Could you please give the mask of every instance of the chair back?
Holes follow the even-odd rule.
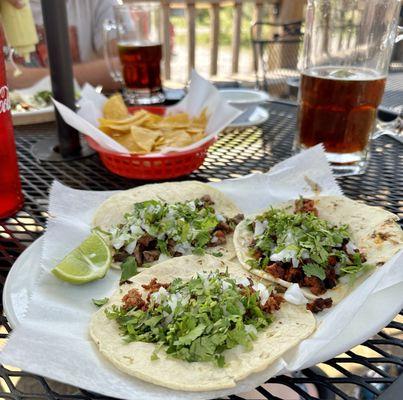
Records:
[[[303,21],[294,21],[286,23],[278,23],[262,21],[257,21],[251,25],[251,38],[253,53],[253,63],[256,80],[256,86],[262,90],[266,91],[274,97],[287,97],[295,91],[293,83],[298,79],[299,75],[297,66],[299,55],[302,50],[303,28]]]

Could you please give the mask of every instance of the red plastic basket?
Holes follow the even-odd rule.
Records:
[[[108,170],[118,175],[128,178],[147,180],[159,180],[173,178],[183,176],[188,174],[200,167],[205,159],[208,149],[215,141],[215,138],[194,149],[178,153],[173,153],[161,155],[155,155],[151,154],[143,155],[130,155],[112,152],[103,148],[86,134],[85,137],[90,147],[97,151],[103,163]],[[144,107],[131,107],[130,111],[141,109],[145,109],[156,114],[162,115],[165,111],[165,107],[157,106],[148,106]]]

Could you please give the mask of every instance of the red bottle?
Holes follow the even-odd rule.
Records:
[[[23,196],[21,190],[21,186],[18,168],[13,128],[10,109],[11,107],[6,79],[5,64],[3,50],[3,41],[0,34],[0,218],[4,218],[13,214],[21,208],[23,204]]]

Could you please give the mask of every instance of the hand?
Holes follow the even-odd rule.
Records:
[[[4,0],[6,1],[16,8],[19,9],[23,8],[25,6],[25,2],[22,0]]]

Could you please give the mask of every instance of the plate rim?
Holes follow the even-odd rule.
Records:
[[[29,257],[36,252],[41,252],[41,246],[44,239],[45,235],[42,235],[29,245],[17,258],[10,269],[3,287],[3,293],[2,298],[3,310],[9,324],[14,330],[21,322],[21,321],[15,312],[15,308],[11,299],[12,285],[17,278],[13,278],[16,276],[24,269],[25,264],[29,261]],[[32,269],[32,275],[37,276],[41,269],[40,263],[34,263]],[[31,297],[32,293],[29,294]]]

